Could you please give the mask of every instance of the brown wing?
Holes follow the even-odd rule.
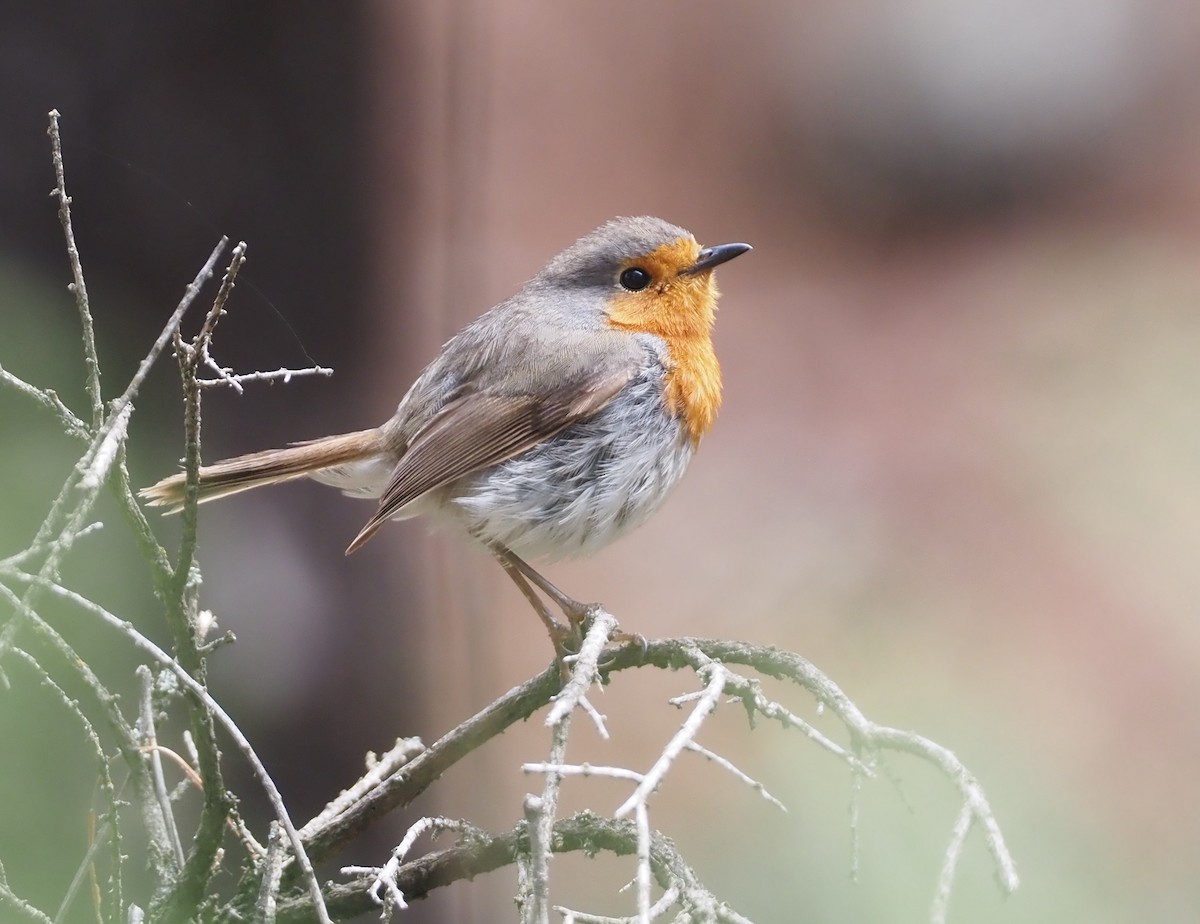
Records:
[[[509,394],[476,390],[449,402],[414,438],[400,460],[375,512],[346,550],[347,556],[365,544],[386,521],[419,496],[473,472],[505,461],[551,437],[576,421],[590,417],[604,407],[632,379],[635,369],[628,367],[582,379],[549,395]]]

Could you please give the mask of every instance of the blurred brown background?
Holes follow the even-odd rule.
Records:
[[[442,341],[579,235],[615,214],[657,213],[712,243],[746,239],[756,251],[724,269],[717,340],[728,387],[721,418],[681,488],[649,526],[593,559],[546,569],[572,595],[603,600],[632,632],[735,636],[796,649],[830,674],[875,720],[917,730],[953,748],[986,786],[1025,883],[1001,901],[981,842],[972,836],[950,911],[957,922],[1191,921],[1200,906],[1200,805],[1197,800],[1200,549],[1200,8],[1164,0],[904,0],[806,3],[441,3],[7,5],[0,37],[0,362],[79,407],[81,374],[44,130],[47,109],[62,110],[68,177],[110,393],[117,393],[220,233],[249,241],[250,269],[217,339],[219,358],[241,370],[321,362],[337,376],[207,397],[204,450],[209,458],[381,422]],[[370,508],[313,485],[292,485],[209,508],[202,523],[206,604],[241,641],[213,658],[213,689],[250,733],[301,818],[356,775],[364,752],[411,733],[431,739],[547,663],[549,650],[517,594],[488,558],[410,522],[392,527],[352,560],[340,553]],[[704,737],[790,805],[785,817],[710,766],[682,765],[655,802],[654,823],[674,836],[717,892],[756,921],[923,921],[956,808],[947,784],[923,766],[897,759],[860,797],[860,881],[852,884],[851,782],[841,766],[798,737],[764,727],[751,736],[729,708]],[[23,547],[72,462],[71,448],[13,395],[0,392],[1,554]],[[504,828],[520,817],[520,795],[541,785],[518,770],[549,744],[537,722],[481,752],[420,807]],[[688,680],[625,677],[599,700],[615,740],[578,730],[571,757],[646,766],[680,717],[665,704]],[[177,384],[167,362],[137,407],[130,468],[141,483],[157,480],[180,456]],[[76,584],[163,638],[119,522],[109,512],[112,563],[76,565]],[[414,906],[407,920],[508,920],[514,886],[511,870]],[[561,900],[614,913],[630,907],[612,894],[632,868],[567,860],[556,866]],[[2,715],[8,798],[53,767],[74,767],[70,737],[38,754],[5,753],[29,715]],[[44,809],[0,816],[0,838],[33,838],[25,878],[54,896],[64,887],[31,832],[47,832]],[[396,818],[342,861],[379,862],[415,815]],[[616,808],[622,791],[591,781],[567,787],[566,807]],[[91,778],[83,771],[52,786],[54,804],[86,809]],[[53,849],[83,840],[79,813],[62,818]]]

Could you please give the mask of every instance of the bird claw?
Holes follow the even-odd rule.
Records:
[[[612,667],[619,654],[629,645],[635,645],[639,647],[643,658],[648,654],[649,646],[647,639],[639,633],[629,633],[622,631],[614,634],[611,640],[612,646],[606,651],[605,656],[600,659],[597,666],[601,670],[606,670]]]

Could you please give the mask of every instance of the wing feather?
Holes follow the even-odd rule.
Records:
[[[490,390],[471,390],[452,399],[413,437],[381,497],[379,507],[347,549],[346,555],[358,550],[389,519],[418,497],[467,475],[508,460],[562,431],[573,423],[592,416],[609,403],[637,372],[632,363],[586,376],[547,394],[513,394]]]

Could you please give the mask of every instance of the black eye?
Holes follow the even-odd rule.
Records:
[[[639,291],[644,289],[651,284],[652,280],[650,273],[639,267],[631,267],[624,270],[621,274],[619,278],[620,285],[624,288],[631,291]]]

